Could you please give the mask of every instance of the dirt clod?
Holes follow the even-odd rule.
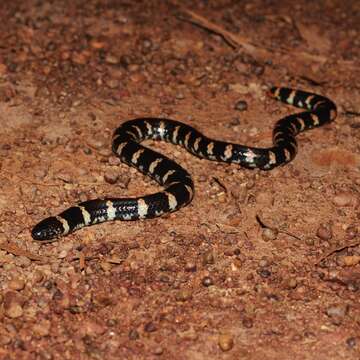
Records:
[[[85,1],[3,0],[0,6],[0,359],[193,359],[290,359],[345,360],[356,358],[359,345],[359,258],[360,182],[359,129],[360,91],[359,0],[310,2],[303,0],[133,1],[89,0]],[[138,198],[164,188],[112,153],[111,144],[115,129],[129,119],[150,117],[169,118],[186,123],[210,138],[257,148],[272,147],[272,132],[277,121],[303,111],[267,96],[272,85],[299,88],[332,98],[339,110],[335,122],[298,134],[295,158],[283,166],[267,171],[198,158],[180,146],[160,141],[144,141],[145,146],[162,153],[185,168],[194,179],[195,190],[192,202],[178,211],[149,220],[108,222],[83,229],[50,243],[32,240],[31,229],[40,220],[60,213],[72,205],[99,198]],[[191,135],[187,145],[204,147]],[[246,151],[245,158],[256,156],[256,151]],[[268,153],[271,160],[278,157],[277,151]],[[238,147],[225,147],[227,155]],[[299,117],[292,125],[302,128]],[[165,174],[164,164],[158,164],[161,172]]]
[[[234,344],[234,340],[232,335],[228,334],[221,334],[220,336],[219,334],[218,342],[220,349],[225,352],[228,351],[229,351],[233,348]]]

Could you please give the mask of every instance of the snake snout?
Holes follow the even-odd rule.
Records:
[[[55,217],[50,217],[43,220],[36,225],[32,230],[31,234],[34,240],[46,241],[51,240],[57,237],[63,233],[63,227],[60,221]]]

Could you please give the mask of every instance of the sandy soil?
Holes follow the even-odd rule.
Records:
[[[256,0],[252,1],[110,1],[101,0],[78,1],[4,0],[0,6],[0,261],[0,359],[274,359],[360,359],[360,243],[359,239],[360,199],[359,149],[360,107],[360,2],[355,0],[289,1]],[[170,117],[187,123],[213,137],[251,145],[270,146],[272,129],[277,119],[296,110],[266,97],[266,89],[272,84],[291,86],[327,95],[337,103],[340,114],[334,123],[299,136],[299,152],[293,163],[266,173],[197,159],[180,148],[164,143],[148,144],[178,161],[193,175],[197,193],[191,205],[171,215],[149,221],[109,223],[87,228],[54,243],[41,244],[31,239],[30,230],[36,222],[79,201],[104,196],[135,196],[158,190],[157,184],[119,162],[110,152],[111,132],[125,119],[142,116]]]

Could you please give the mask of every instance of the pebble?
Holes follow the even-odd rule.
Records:
[[[131,331],[130,329],[128,336],[130,340],[135,340],[139,339],[140,336],[138,331],[136,329],[132,329]]]
[[[333,201],[334,205],[341,207],[352,205],[354,197],[353,196],[350,192],[342,192],[334,196]]]
[[[265,257],[264,257],[258,261],[260,262],[258,263],[259,267],[264,268],[269,266],[270,265],[270,261]]]
[[[150,332],[154,332],[158,329],[157,328],[154,322],[150,322],[146,323],[144,327],[144,331],[150,333]]]
[[[346,339],[346,343],[349,348],[354,348],[356,346],[357,342],[357,338],[355,337],[350,337]]]
[[[360,263],[360,256],[358,255],[350,255],[348,256],[344,256],[341,258],[342,262],[345,266],[354,266]]]
[[[5,293],[4,298],[4,305],[5,315],[10,318],[18,318],[22,316],[23,314],[23,309],[19,299],[17,295],[18,294],[11,291],[9,291]]]
[[[7,71],[7,68],[5,64],[1,63],[0,64],[0,76],[5,75]]]
[[[267,278],[271,276],[271,271],[267,269],[260,269],[258,272],[261,277],[263,278]]]
[[[259,64],[255,64],[251,67],[251,71],[254,75],[259,76],[263,74],[265,70],[265,67]]]
[[[243,100],[240,100],[235,104],[234,109],[240,111],[246,111],[248,107],[248,106],[247,102]]]
[[[349,309],[348,306],[344,305],[335,305],[327,308],[326,311],[327,316],[332,319],[332,322],[336,325],[340,325],[347,314]]]
[[[150,52],[153,46],[153,44],[151,40],[147,38],[146,38],[142,40],[141,45],[141,49],[144,54],[146,54]]]
[[[110,54],[107,54],[106,58],[105,59],[106,62],[110,64],[115,65],[120,63],[120,59],[114,55]]]
[[[118,79],[107,79],[105,83],[106,83],[106,84],[109,88],[114,89],[119,87],[120,83]]]
[[[183,93],[179,92],[175,94],[175,98],[178,100],[182,100],[186,97],[185,96]]]
[[[220,334],[218,340],[218,344],[221,350],[225,352],[230,350],[233,348],[234,344],[233,336],[229,334]]]
[[[214,264],[215,262],[215,260],[214,255],[212,251],[207,251],[203,256],[203,264],[205,265]]]
[[[313,238],[309,237],[308,236],[305,240],[306,245],[310,246],[314,246],[315,242],[315,240]]]
[[[333,235],[331,226],[329,225],[328,225],[323,224],[318,227],[316,235],[321,239],[324,240],[331,240]]]
[[[88,61],[88,56],[87,52],[83,51],[84,52],[77,53],[73,53],[71,57],[72,62],[77,63],[75,64],[83,65],[87,63]]]
[[[191,263],[190,261],[186,263],[185,266],[185,271],[190,272],[195,272],[197,269],[196,263],[192,262]]]
[[[32,331],[36,336],[40,337],[44,337],[49,335],[50,334],[51,322],[48,320],[43,320],[39,322],[33,325],[32,330]]]
[[[116,166],[118,166],[121,162],[121,161],[118,157],[111,155],[108,159],[109,165]]]
[[[245,317],[244,319],[243,317],[242,324],[245,328],[249,328],[248,329],[253,327],[253,320],[251,318]]]
[[[82,332],[83,330],[84,334],[91,336],[98,336],[104,334],[106,330],[106,328],[104,325],[97,321],[93,320],[85,320],[82,324]]]
[[[192,294],[190,290],[186,289],[181,289],[183,290],[178,291],[176,295],[176,300],[179,301],[184,302],[191,299],[192,298]]]
[[[352,240],[353,239],[358,235],[359,231],[357,226],[353,224],[351,225],[349,225],[346,229],[346,237],[348,240]]]
[[[31,261],[28,257],[24,256],[19,256],[15,258],[15,261],[16,265],[21,267],[26,268],[30,266],[31,265]]]
[[[100,264],[100,265],[103,270],[103,271],[108,272],[112,269],[112,267],[111,263],[110,263],[107,261],[102,261]]]
[[[211,277],[207,276],[203,278],[202,281],[203,286],[208,287],[214,284],[214,283]]]
[[[12,336],[9,335],[5,333],[4,334],[0,334],[0,346],[5,346],[9,344],[10,344],[13,339]]]
[[[12,278],[8,283],[8,287],[9,289],[19,291],[24,289],[25,285],[25,281],[23,279],[16,277],[17,278]]]
[[[296,279],[292,278],[288,280],[287,283],[287,288],[291,289],[295,289],[296,288],[298,283]]]
[[[102,49],[106,47],[106,43],[105,42],[94,39],[90,41],[90,46],[95,49],[100,50],[98,49]]]
[[[104,146],[104,142],[100,140],[95,139],[91,137],[90,137],[87,142],[90,147],[97,149],[103,148]]]
[[[104,175],[104,179],[107,183],[111,184],[115,184],[118,181],[119,177],[119,172],[111,169],[107,169]]]
[[[154,349],[153,354],[156,355],[162,355],[164,351],[164,349],[160,346],[158,346]]]
[[[269,228],[263,228],[262,231],[262,239],[265,241],[272,241],[276,239],[278,235],[278,230]]]
[[[66,250],[61,250],[58,255],[59,260],[60,259],[62,259],[66,258],[66,257],[68,253],[68,251]]]

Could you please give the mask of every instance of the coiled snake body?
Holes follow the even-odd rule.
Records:
[[[284,117],[276,123],[273,132],[273,146],[269,148],[258,148],[220,141],[210,139],[188,125],[170,119],[148,118],[142,118],[124,122],[114,133],[112,143],[112,151],[125,163],[134,167],[154,179],[161,185],[165,187],[164,191],[136,198],[114,198],[90,200],[69,208],[58,215],[49,217],[43,220],[32,229],[32,237],[37,240],[49,240],[66,235],[85,226],[112,220],[133,220],[156,217],[166,213],[174,211],[188,204],[192,199],[194,191],[194,184],[188,172],[176,163],[165,156],[143,146],[139,143],[147,139],[160,140],[183,146],[191,153],[198,157],[221,162],[234,163],[247,168],[259,168],[263,170],[268,170],[291,161],[297,153],[297,143],[295,138],[298,133],[333,121],[337,114],[335,104],[326,97],[302,91],[276,87],[270,89],[270,95],[276,99],[297,107],[306,109],[306,111]]]

